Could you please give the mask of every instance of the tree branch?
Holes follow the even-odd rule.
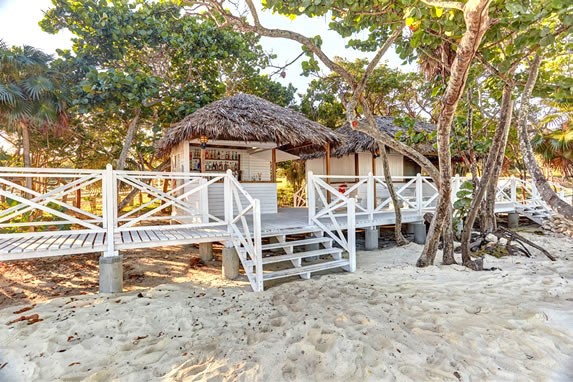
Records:
[[[261,24],[255,7],[252,0],[245,0],[248,6],[254,21],[254,25],[249,24],[244,18],[237,17],[224,8],[215,0],[207,0],[207,3],[218,11],[228,24],[241,30],[258,34],[266,37],[283,38],[298,42],[307,48],[311,52],[317,56],[329,69],[340,74],[344,79],[354,87],[356,86],[356,80],[347,70],[332,60],[316,45],[312,39],[296,32],[280,29],[270,29],[265,27]]]
[[[462,11],[464,10],[464,6],[462,3],[454,1],[442,1],[438,0],[434,1],[430,0],[420,0],[427,5],[437,7],[451,9],[457,9]]]
[[[354,90],[347,109],[347,118],[350,124],[354,118],[353,111],[358,102],[358,98],[360,97],[366,86],[367,81],[369,77],[381,59],[400,34],[401,32],[401,28],[397,28],[387,39],[383,45],[382,45],[368,65],[362,78]]]

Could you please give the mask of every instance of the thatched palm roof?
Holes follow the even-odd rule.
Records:
[[[366,134],[351,128],[350,124],[347,122],[335,131],[339,136],[342,143],[337,147],[331,151],[331,155],[335,157],[340,157],[360,152],[369,151],[373,153],[378,149],[378,144],[374,138]],[[398,131],[403,131],[404,128],[395,124],[394,117],[375,117],[378,128],[392,137],[394,137]],[[416,121],[413,127],[415,131],[422,132],[422,131],[431,132],[436,130],[436,126],[426,122]],[[437,154],[435,148],[430,144],[418,144],[415,148],[424,155],[432,156]],[[319,158],[325,155],[324,149],[320,149],[315,152],[303,156],[303,159]],[[366,123],[363,119],[359,123]]]
[[[279,106],[256,96],[241,93],[214,102],[196,111],[171,127],[157,145],[159,153],[166,156],[180,141],[189,140],[205,135],[211,140],[228,140],[250,142],[274,142],[288,151],[298,153],[315,151],[329,143],[334,146],[339,144],[339,138],[333,131],[315,122],[311,121],[301,114],[290,109]]]

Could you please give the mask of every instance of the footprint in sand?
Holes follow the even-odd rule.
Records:
[[[270,321],[271,326],[276,327],[280,327],[285,325],[286,321],[287,320],[283,317],[277,317],[279,318],[275,318]]]
[[[357,312],[350,312],[350,318],[355,324],[362,325],[366,325],[370,324],[370,319],[365,315],[361,313]]]
[[[343,328],[347,327],[350,323],[351,322],[349,317],[346,314],[342,313],[341,312],[334,320],[334,325],[339,328]]]
[[[324,353],[332,349],[337,341],[337,334],[331,331],[326,330],[322,329],[311,329],[308,334],[309,342],[313,345],[318,352]]]

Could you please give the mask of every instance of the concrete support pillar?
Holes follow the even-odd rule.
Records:
[[[415,223],[414,225],[413,223],[414,229],[414,242],[418,244],[424,244],[426,241],[426,236],[427,234],[426,229],[426,225],[423,223]]]
[[[320,249],[320,244],[316,243],[317,244],[306,244],[305,247],[305,252],[307,252],[316,251]],[[304,261],[315,261],[319,259],[319,257],[318,256],[314,256],[312,257],[308,257],[303,260]],[[307,238],[311,238],[320,237],[324,235],[322,234],[314,233],[309,235],[308,234]]]
[[[320,249],[320,245],[318,244],[306,244],[305,247],[305,252],[308,252],[318,250]],[[313,233],[307,235],[306,238],[313,238],[323,236],[323,233],[322,235],[320,234]]]
[[[414,225],[416,224],[412,223],[407,223],[406,226],[406,233],[409,234],[414,234]]]
[[[123,290],[123,281],[122,256],[101,256],[99,259],[99,293],[121,293]]]
[[[512,229],[518,228],[519,224],[519,213],[508,213],[508,226],[511,230]]]
[[[372,228],[366,228],[365,231],[365,250],[374,250],[379,248],[379,233],[380,235],[379,227],[374,227]]]
[[[236,279],[239,275],[240,260],[236,251],[234,247],[224,247],[222,253],[222,274],[223,278],[230,279]]]
[[[199,249],[200,257],[203,262],[211,261],[213,258],[213,256],[212,243],[208,242],[210,243],[200,243],[199,245]]]

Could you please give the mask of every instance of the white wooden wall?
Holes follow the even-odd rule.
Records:
[[[241,163],[240,162],[243,177],[242,181],[253,181],[256,177],[258,180],[257,174],[261,173],[261,181],[271,181],[271,162],[263,159],[255,158],[251,156],[247,153],[243,152],[240,159]]]
[[[260,201],[261,213],[277,213],[278,209],[277,204],[277,185],[274,183],[241,183],[242,187],[251,195],[251,197]],[[209,214],[220,217],[224,217],[224,185],[221,183],[215,183],[209,186],[208,195],[208,210]],[[200,194],[193,194],[189,201],[194,206],[200,206]],[[240,195],[243,207],[247,207],[248,203],[244,196]],[[235,203],[234,205],[235,214],[239,212]]]
[[[354,158],[354,154],[340,158],[331,158],[331,164],[330,169],[331,175],[348,175],[352,176],[355,175]],[[393,153],[388,155],[390,170],[392,176],[403,176],[403,155]],[[326,175],[326,158],[316,158],[318,159],[306,160],[306,171],[311,171],[317,175]],[[359,175],[366,175],[372,171],[372,155],[368,152],[359,153]],[[382,160],[381,158],[376,158],[376,175],[384,175]]]

